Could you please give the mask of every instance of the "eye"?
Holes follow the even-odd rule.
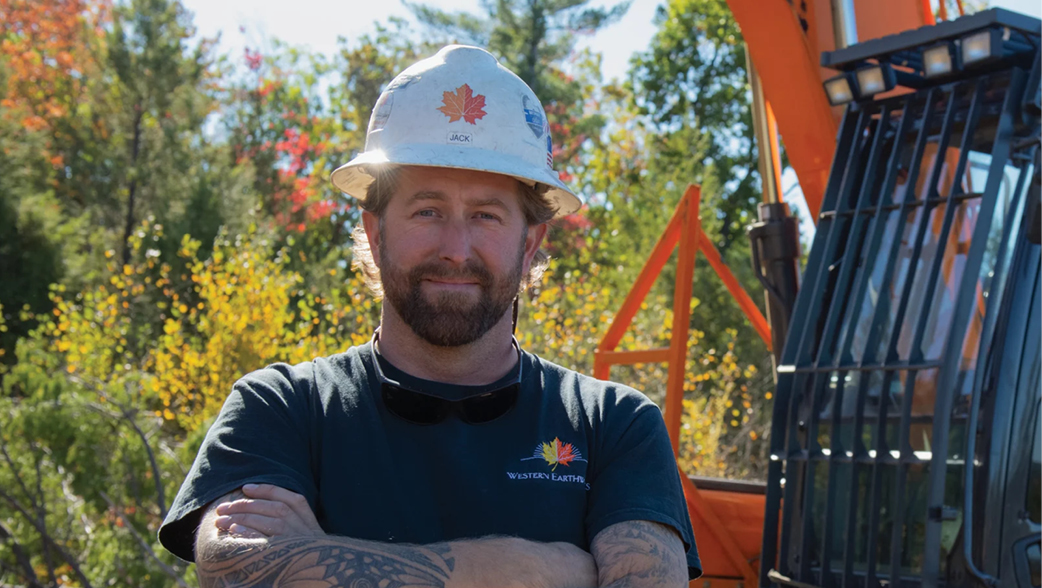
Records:
[[[483,220],[499,221],[500,220],[499,216],[493,213],[489,212],[478,212],[475,216],[480,219]]]
[[[437,214],[435,210],[427,208],[429,209],[422,209],[413,214],[414,216],[425,217],[433,217]]]

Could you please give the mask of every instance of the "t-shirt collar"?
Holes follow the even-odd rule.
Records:
[[[516,338],[512,336],[512,344],[518,353],[518,365],[494,382],[482,385],[459,385],[420,378],[407,373],[394,365],[379,353],[377,349],[377,342],[379,334],[378,327],[370,342],[369,348],[375,361],[379,361],[379,366],[386,378],[396,381],[408,388],[450,400],[458,400],[502,388],[509,385],[518,379],[518,370],[521,370],[522,381],[529,375],[525,372],[529,369],[525,364],[525,355]]]

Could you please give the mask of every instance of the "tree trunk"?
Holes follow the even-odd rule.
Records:
[[[129,246],[129,239],[132,233],[134,224],[134,214],[137,185],[138,181],[137,166],[140,149],[141,125],[144,111],[139,104],[135,106],[136,113],[133,125],[133,130],[130,165],[131,177],[128,189],[128,203],[122,245],[122,260],[124,265],[129,264],[131,252]]]
[[[21,568],[24,580],[27,582],[27,588],[42,588],[39,579],[34,570],[28,555],[17,541],[15,541],[9,530],[0,522],[0,543],[7,543],[11,550],[19,567]]]

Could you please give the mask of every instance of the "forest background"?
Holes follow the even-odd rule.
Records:
[[[603,81],[598,53],[577,49],[576,39],[621,19],[627,4],[592,7],[584,0],[500,0],[484,2],[482,14],[447,13],[421,4],[410,5],[419,27],[393,17],[329,57],[279,43],[229,56],[195,35],[191,14],[176,0],[0,0],[0,586],[197,586],[193,569],[160,548],[155,534],[209,426],[236,378],[274,362],[301,362],[367,341],[379,318],[379,307],[351,265],[350,234],[360,211],[329,184],[329,173],[361,150],[372,104],[396,72],[454,40],[487,47],[537,92],[551,120],[556,168],[587,200],[582,210],[555,223],[549,234],[550,270],[523,298],[517,336],[526,349],[580,372],[591,373],[594,349],[689,183],[702,185],[702,220],[706,233],[749,293],[763,306],[744,233],[761,199],[743,40],[724,0],[668,0],[658,10],[651,46],[634,55],[624,80]],[[769,353],[705,260],[696,263],[680,460],[687,474],[757,479],[765,472],[772,378]],[[672,314],[672,263],[650,294],[620,348],[668,347]],[[662,404],[666,379],[664,365],[614,367],[612,379],[634,386]]]

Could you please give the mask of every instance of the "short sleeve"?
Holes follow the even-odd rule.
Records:
[[[660,410],[642,395],[634,394],[636,398],[621,394],[613,406],[605,407],[603,435],[599,439],[600,451],[592,465],[586,524],[587,535],[591,541],[601,531],[611,525],[632,520],[649,520],[673,527],[684,541],[690,579],[700,577],[702,570],[677,465]],[[614,394],[609,393],[606,399],[613,400]]]
[[[204,507],[214,500],[248,483],[264,483],[277,485],[305,496],[314,510],[317,492],[311,468],[310,431],[311,394],[308,379],[299,377],[304,365],[293,367],[277,364],[249,374],[234,385],[217,418],[207,433],[198,454],[159,531],[159,540],[165,548],[185,561],[194,561],[194,545],[196,532]]]

